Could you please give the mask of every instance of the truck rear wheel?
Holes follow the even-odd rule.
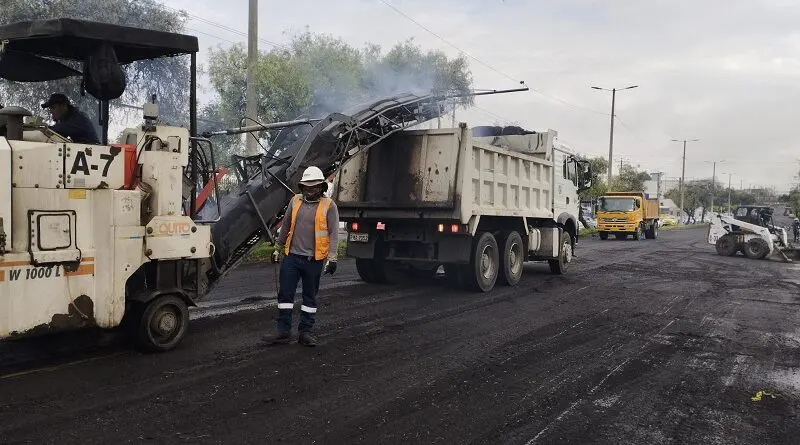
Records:
[[[719,238],[715,244],[715,248],[718,255],[725,256],[732,256],[736,254],[737,250],[736,242],[733,236],[726,234]]]
[[[406,282],[408,278],[408,275],[400,263],[393,261],[389,261],[382,259],[374,259],[372,267],[374,272],[376,283],[391,284],[398,284]]]
[[[464,283],[473,290],[483,292],[488,292],[493,288],[497,280],[499,273],[499,261],[498,244],[493,234],[489,232],[482,232],[476,236],[473,242],[473,250],[470,264],[464,270]]]
[[[365,258],[356,258],[356,267],[359,277],[365,282],[370,283],[374,283],[378,282],[375,272],[374,267],[374,260]]]
[[[137,343],[140,348],[152,352],[162,352],[174,349],[185,336],[188,328],[189,318],[187,304],[177,295],[162,295],[149,302],[141,313],[138,326]]]
[[[745,243],[744,248],[744,252],[746,257],[752,259],[762,259],[768,255],[769,251],[769,247],[767,243],[764,239],[760,238],[751,238]]]
[[[521,235],[516,231],[502,232],[498,240],[498,246],[502,249],[500,257],[500,271],[498,277],[500,283],[505,285],[514,286],[518,284],[522,276],[523,264],[525,260],[524,247]]]
[[[658,233],[658,224],[659,223],[656,222],[652,223],[651,227],[645,231],[645,235],[646,239],[657,239]]]
[[[444,265],[445,277],[448,282],[450,286],[456,289],[462,289],[466,288],[464,281],[464,277],[466,273],[465,269],[469,267],[468,265],[450,264]]]
[[[572,246],[570,234],[564,231],[561,236],[561,248],[557,259],[547,260],[552,274],[564,274],[569,264],[572,260]]]
[[[435,278],[439,268],[439,265],[432,266],[428,265],[409,265],[408,271],[410,278],[417,280],[427,281]]]

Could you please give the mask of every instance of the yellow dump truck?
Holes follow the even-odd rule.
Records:
[[[651,199],[648,194],[641,192],[610,192],[598,199],[596,209],[597,230],[601,239],[606,241],[611,233],[619,239],[625,239],[631,234],[636,241],[643,238],[656,239],[658,235],[659,217],[659,201],[655,198]]]

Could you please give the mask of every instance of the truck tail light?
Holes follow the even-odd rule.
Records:
[[[452,233],[458,233],[460,230],[460,226],[457,224],[452,224],[450,227],[451,234]]]
[[[356,222],[352,222],[350,226],[351,231],[358,231],[359,227],[359,224]]]
[[[444,232],[444,224],[439,224],[438,227],[438,232]]]
[[[386,228],[386,227],[385,223],[379,222],[377,222],[376,227],[377,230],[385,230]]]

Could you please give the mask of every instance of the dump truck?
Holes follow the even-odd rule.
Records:
[[[649,197],[648,193],[640,192],[610,192],[599,198],[597,202],[596,211],[597,228],[600,239],[606,241],[611,233],[618,239],[625,239],[630,235],[636,240],[645,239],[656,239],[658,235],[659,221],[659,204],[658,199]]]
[[[457,288],[488,292],[498,283],[514,286],[520,281],[525,261],[547,262],[553,274],[564,274],[569,267],[578,238],[579,192],[591,186],[590,166],[558,143],[556,130],[537,132],[514,127],[477,127],[471,130],[464,122],[457,128],[410,130],[397,133],[369,151],[354,157],[343,165],[337,176],[334,197],[348,232],[347,255],[355,258],[358,273],[365,282],[388,283],[433,277],[442,265],[446,278]]]

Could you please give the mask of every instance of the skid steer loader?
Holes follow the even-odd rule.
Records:
[[[798,257],[798,249],[789,246],[787,229],[775,226],[772,218],[773,208],[766,206],[739,206],[734,213],[735,216],[712,213],[708,234],[708,243],[714,245],[718,254],[722,256],[732,256],[741,251],[749,259],[765,259],[776,253],[785,261],[789,262]]]

